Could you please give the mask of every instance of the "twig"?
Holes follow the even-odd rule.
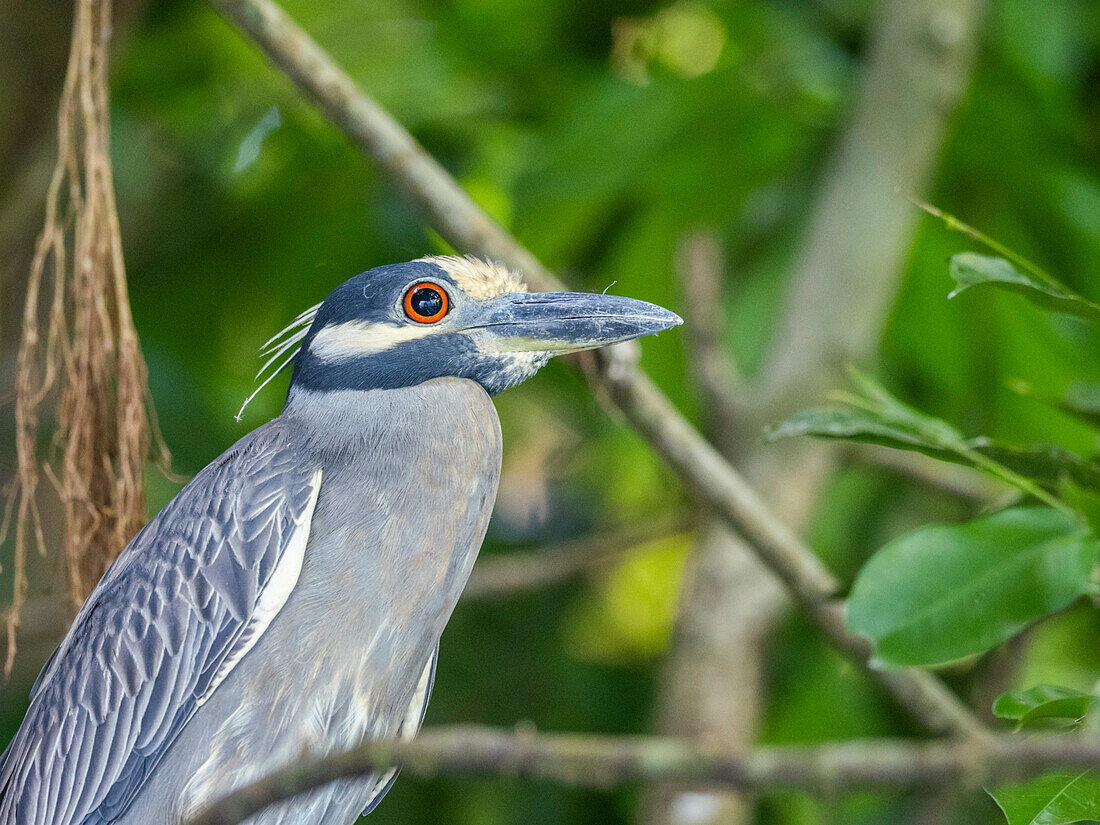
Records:
[[[365,154],[369,155],[422,210],[429,222],[456,247],[499,260],[521,272],[535,289],[558,290],[562,284],[526,249],[497,225],[471,200],[447,171],[419,145],[395,119],[361,91],[333,59],[272,0],[211,0],[211,4],[237,24]],[[615,369],[605,355],[596,382],[607,389],[626,415],[686,482],[751,543],[766,564],[777,574],[844,655],[866,669],[868,647],[864,640],[846,633],[835,596],[838,582],[814,555],[767,508],[738,472],[715,452],[640,370]],[[982,724],[936,678],[914,669],[890,673],[868,671],[911,713],[933,732],[980,736]]]
[[[767,503],[799,533],[839,455],[836,445],[801,445],[799,449],[763,447],[755,437],[759,422],[781,420],[835,382],[837,365],[868,355],[879,342],[881,329],[902,277],[916,216],[892,190],[925,191],[934,175],[945,127],[969,75],[981,0],[882,0],[864,34],[863,65],[830,161],[822,172],[787,282],[788,299],[775,325],[769,351],[748,389],[738,387],[735,429],[721,412],[721,394],[709,390],[714,369],[701,340],[693,349],[696,384],[700,386],[705,434],[727,459],[738,463]],[[704,526],[698,532],[709,537],[697,550],[688,569],[672,647],[666,657],[658,702],[660,724],[666,734],[719,736],[731,748],[751,745],[761,710],[763,660],[770,629],[776,626],[785,601],[766,571],[742,558],[747,549],[724,531]],[[740,825],[754,820],[750,803],[729,793],[712,793],[695,805],[695,825]],[[642,808],[641,825],[682,825],[681,789],[656,788]],[[686,304],[684,337],[707,320],[706,313],[692,319]],[[744,630],[730,632],[734,621]]]
[[[723,745],[730,754],[744,754],[755,744],[764,710],[766,650],[777,618],[788,599],[781,584],[723,518],[704,506],[684,576],[672,638],[659,668],[654,725],[656,733]],[[744,380],[725,335],[724,261],[716,233],[704,229],[688,233],[677,246],[675,271],[681,288],[687,365],[698,400],[702,433],[729,463],[745,460],[761,446],[755,415],[753,386]],[[752,819],[752,801],[745,794],[731,791],[701,793],[674,783],[658,782],[649,787],[637,806],[637,825],[682,825],[684,798],[701,803],[695,825],[747,825]]]
[[[722,287],[723,261],[718,242],[712,232],[696,231],[683,239],[678,248],[676,272],[681,285],[685,321],[684,336],[688,346],[690,361],[700,396],[701,406],[708,420],[705,430],[712,438],[720,438],[721,442],[734,441],[741,430],[745,415],[745,385],[733,355],[724,339],[723,328],[724,300]],[[732,455],[723,443],[718,443],[724,455]]]
[[[690,521],[685,514],[677,514],[672,517],[611,533],[586,537],[537,551],[480,558],[462,594],[462,602],[490,600],[533,591],[568,580],[586,571],[610,565],[637,550],[640,545],[685,532],[690,529]]]
[[[979,747],[972,742],[915,743],[910,740],[868,740],[804,746],[765,746],[739,757],[664,736],[611,737],[471,727],[425,729],[413,741],[371,741],[348,751],[319,758],[306,758],[228,795],[192,819],[187,825],[236,825],[270,805],[343,778],[363,777],[395,765],[415,775],[516,776],[554,781],[572,786],[604,789],[628,783],[658,780],[750,790],[788,788],[824,795],[846,794],[871,789],[905,789],[936,793],[947,787],[974,789],[990,783],[1017,780],[1058,769],[1093,767],[1100,763],[1100,742],[1070,736],[998,737]]]
[[[56,470],[58,496],[64,513],[63,549],[72,602],[80,605],[118,553],[144,523],[143,467],[152,445],[163,445],[155,429],[146,368],[130,312],[109,149],[108,55],[113,29],[112,0],[76,0],[69,61],[57,116],[58,154],[47,193],[44,226],[38,237],[28,277],[15,384],[17,472],[9,488],[0,536],[2,544],[11,515],[15,530],[12,604],[6,613],[8,651],[3,671],[11,674],[20,609],[28,594],[26,556],[30,537],[40,552],[46,552],[38,494],[41,473]],[[53,468],[39,466],[37,452],[44,430],[39,417],[48,398],[53,409]]]

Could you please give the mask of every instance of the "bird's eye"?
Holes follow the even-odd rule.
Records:
[[[438,286],[429,282],[422,282],[410,287],[404,297],[404,308],[407,315],[411,320],[425,324],[434,323],[440,320],[448,313],[449,303],[446,292]]]

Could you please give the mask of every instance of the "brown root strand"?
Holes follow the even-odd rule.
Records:
[[[170,460],[156,428],[145,365],[130,311],[109,151],[109,116],[107,71],[111,26],[111,0],[77,0],[69,62],[58,113],[58,156],[47,194],[45,219],[30,270],[15,384],[17,470],[9,491],[0,541],[13,523],[15,550],[13,599],[5,614],[6,640],[5,673],[11,673],[20,611],[28,592],[27,553],[32,542],[42,555],[48,550],[39,509],[40,474],[44,468],[61,503],[65,526],[61,543],[72,604],[80,605],[124,546],[144,523],[143,466],[153,444],[162,467]],[[50,462],[41,467],[36,451],[40,433],[40,411],[47,399],[54,399]]]

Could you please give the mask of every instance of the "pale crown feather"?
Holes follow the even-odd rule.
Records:
[[[487,300],[504,294],[526,292],[528,288],[519,275],[498,262],[480,259],[472,256],[427,256],[416,261],[434,264],[444,270],[467,295],[478,300]]]

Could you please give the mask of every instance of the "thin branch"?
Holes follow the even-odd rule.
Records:
[[[609,566],[638,550],[641,545],[686,532],[690,529],[690,521],[685,514],[676,514],[672,517],[607,534],[591,536],[530,552],[479,558],[462,595],[463,602],[491,600],[534,591],[569,580],[587,571]]]
[[[1087,768],[1100,764],[1100,742],[1069,736],[997,737],[981,747],[972,742],[915,743],[910,740],[864,740],[813,745],[765,746],[739,757],[674,738],[646,736],[614,737],[469,727],[425,729],[413,741],[370,741],[351,750],[318,758],[306,758],[233,792],[200,813],[187,825],[236,825],[268,806],[340,779],[362,777],[396,766],[414,775],[517,776],[559,782],[570,786],[604,789],[628,783],[658,780],[747,790],[788,788],[827,796],[876,789],[900,789],[937,793],[948,787],[975,789],[990,783],[1019,780],[1058,769]]]
[[[535,289],[558,290],[562,284],[526,249],[487,216],[467,195],[448,172],[387,112],[357,88],[354,82],[321,47],[271,0],[211,0],[211,4],[238,25],[363,152],[372,158],[421,209],[429,222],[456,247],[501,261],[523,273]],[[596,383],[608,390],[620,408],[687,484],[699,492],[703,498],[752,544],[764,562],[780,577],[843,654],[865,669],[869,652],[865,641],[846,632],[839,607],[833,598],[839,584],[817,557],[766,508],[740,474],[689,424],[645,374],[631,367],[617,368],[614,356],[603,356]],[[913,669],[889,673],[867,671],[932,732],[980,736],[984,729],[972,713],[933,676]]]
[[[702,406],[708,421],[705,431],[713,438],[720,436],[723,442],[735,440],[743,427],[745,408],[745,383],[724,335],[723,259],[717,239],[712,232],[696,231],[685,237],[679,245],[675,270],[681,285],[685,321],[684,334]],[[732,452],[720,443],[723,453],[728,456]]]
[[[730,754],[743,754],[755,744],[763,715],[766,675],[766,650],[781,609],[788,601],[786,591],[741,537],[732,531],[724,519],[704,506],[684,575],[672,637],[659,669],[654,724],[656,733],[713,743],[721,742]],[[725,266],[719,239],[713,230],[701,229],[688,233],[677,246],[674,268],[682,296],[686,360],[698,400],[702,433],[731,464],[741,460],[751,475],[753,467],[746,459],[762,447],[752,407],[754,387],[746,384],[726,337],[724,280]],[[648,788],[636,809],[638,825],[681,825],[684,787],[661,781]],[[747,794],[727,791],[694,798],[706,800],[696,825],[745,825],[752,820],[752,801]],[[789,524],[792,513],[784,512]]]
[[[729,461],[739,462],[762,497],[799,533],[840,453],[833,444],[800,445],[799,449],[763,447],[755,436],[762,421],[782,420],[835,381],[838,364],[868,355],[876,344],[903,274],[916,216],[892,190],[925,191],[934,177],[945,125],[956,108],[970,71],[980,0],[882,0],[865,34],[863,66],[830,162],[824,167],[787,283],[788,298],[773,329],[772,343],[754,380],[736,390],[740,412],[724,413],[722,368],[714,360],[725,348],[706,346],[714,310],[720,305],[700,289],[699,314],[691,318],[692,300],[684,304],[685,328],[700,396],[704,433]],[[660,724],[666,734],[718,737],[730,747],[750,747],[758,727],[769,628],[775,627],[785,602],[770,573],[743,556],[750,551],[727,531],[704,525],[698,532],[705,536],[690,564],[671,649],[664,665],[658,702]],[[753,820],[751,805],[741,794],[707,794],[695,825],[742,825]],[[641,825],[681,825],[683,789],[655,788],[641,807]],[[683,275],[707,274],[706,267],[684,268]]]

